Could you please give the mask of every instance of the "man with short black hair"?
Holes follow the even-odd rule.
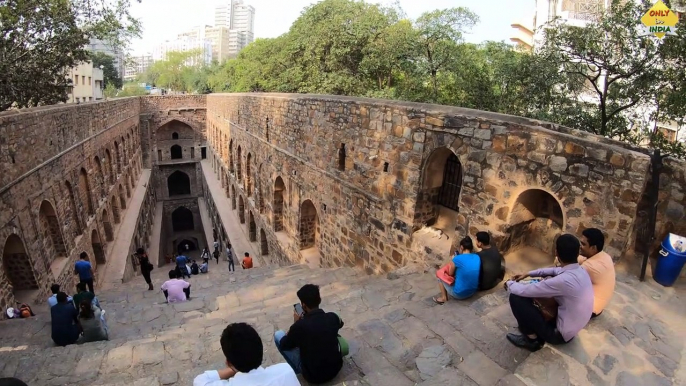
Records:
[[[51,285],[51,291],[53,295],[49,297],[47,301],[49,305],[50,309],[58,303],[56,296],[60,291],[60,285],[55,283],[55,284]],[[72,302],[73,298],[69,296],[68,298],[68,302]]]
[[[195,378],[192,386],[300,386],[297,376],[288,364],[283,363],[270,366],[266,368],[261,367],[264,352],[262,342],[260,337],[253,327],[245,323],[235,323],[227,326],[221,335],[220,344],[226,360],[227,368],[218,371],[214,370],[206,371]]]
[[[75,263],[75,274],[78,274],[81,283],[85,283],[88,287],[89,291],[94,294],[93,272],[91,263],[88,260],[88,256],[84,251],[80,255],[80,260]]]
[[[297,292],[304,314],[300,315],[294,311],[294,323],[290,328],[287,334],[280,330],[275,332],[274,336],[276,347],[297,374],[301,373],[307,382],[314,383],[325,383],[336,377],[343,363],[338,331],[345,325],[338,315],[330,312],[326,314],[320,307],[321,299],[318,285],[306,284]]]
[[[596,228],[588,228],[582,231],[580,254],[578,258],[578,262],[588,273],[592,281],[594,295],[593,318],[601,314],[612,298],[616,282],[614,263],[611,256],[603,251],[605,238],[602,231]]]
[[[253,268],[253,261],[249,254],[249,252],[245,252],[244,254],[244,258],[241,263],[242,268],[244,269],[248,269]]]
[[[578,239],[570,234],[562,234],[556,241],[556,255],[561,267],[544,268],[513,276],[505,285],[510,293],[509,301],[512,312],[518,323],[521,335],[507,333],[507,339],[516,346],[535,351],[543,347],[544,343],[561,344],[569,342],[584,328],[590,319],[593,309],[593,289],[589,275],[577,262],[580,246]],[[528,284],[517,283],[527,277],[541,277],[545,280]]]
[[[503,280],[505,272],[505,263],[503,258],[496,246],[490,244],[491,240],[489,233],[481,231],[476,233],[477,247],[481,249],[477,254],[479,255],[481,263],[480,267],[479,290],[488,290],[494,287]]]

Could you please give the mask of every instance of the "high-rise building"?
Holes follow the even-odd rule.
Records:
[[[155,48],[152,55],[154,61],[165,59],[168,52],[178,51],[183,52],[188,51],[197,50],[201,53],[198,58],[190,58],[187,63],[187,65],[191,65],[210,64],[212,60],[212,42],[206,39],[187,37],[179,37],[178,39],[163,42]]]
[[[255,11],[254,7],[243,3],[243,0],[230,0],[229,4],[217,7],[215,11],[215,27],[225,27],[229,29],[229,50],[228,57],[234,57],[246,46],[254,41],[254,27]]]
[[[144,55],[132,57],[126,67],[126,71],[124,79],[128,81],[135,79],[137,75],[144,73],[149,68],[153,61],[152,55],[148,54],[149,55]]]
[[[540,44],[543,38],[543,32],[541,27],[554,19],[559,17],[562,22],[572,25],[579,26],[584,26],[590,22],[596,21],[599,17],[611,3],[611,0],[535,0],[535,6],[531,21],[519,21],[510,25],[516,30],[510,39],[519,45],[523,50],[531,50],[535,45]]]
[[[100,52],[105,54],[114,58],[114,65],[120,78],[123,78],[125,75],[125,56],[123,51],[119,49],[114,47],[108,43],[102,40],[96,39],[91,39],[89,44],[87,45],[86,49],[92,52]]]

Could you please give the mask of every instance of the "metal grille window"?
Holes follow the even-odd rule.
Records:
[[[446,162],[444,170],[443,181],[438,198],[438,204],[453,210],[459,211],[458,205],[460,192],[461,188],[462,170],[460,162],[455,154],[451,154]]]

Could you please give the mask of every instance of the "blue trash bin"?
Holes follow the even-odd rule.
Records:
[[[671,240],[672,237],[680,237],[675,235],[671,234],[665,238],[661,244],[661,248],[658,255],[657,263],[653,272],[653,277],[655,281],[664,286],[669,287],[673,285],[678,278],[683,267],[686,263],[686,251],[682,252],[677,251],[674,247]]]

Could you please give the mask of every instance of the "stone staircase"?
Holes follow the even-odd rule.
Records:
[[[506,294],[500,287],[464,302],[453,301],[439,307],[430,300],[438,291],[432,274],[412,274],[389,279],[365,275],[351,268],[313,269],[303,265],[283,267],[264,267],[228,273],[225,262],[210,265],[210,274],[191,277],[192,299],[188,302],[168,306],[158,288],[167,276],[168,266],[153,271],[154,291],[148,291],[141,276],[115,288],[96,290],[107,316],[111,341],[54,348],[50,336],[50,318],[45,305],[34,318],[0,322],[0,376],[16,376],[31,385],[191,385],[194,377],[204,371],[221,367],[224,361],[219,342],[220,333],[228,323],[242,321],[252,324],[262,336],[265,349],[264,365],[284,362],[273,343],[273,331],[287,328],[292,324],[292,304],[297,302],[296,292],[304,283],[320,284],[324,310],[337,312],[346,323],[341,333],[350,343],[350,353],[340,374],[330,385],[452,385],[581,385],[684,384],[682,358],[684,330],[674,332],[668,327],[677,321],[683,324],[683,300],[677,292],[637,283],[631,278],[623,278],[611,307],[568,345],[544,349],[534,354],[515,348],[505,340],[505,334],[516,326],[507,303]]]

